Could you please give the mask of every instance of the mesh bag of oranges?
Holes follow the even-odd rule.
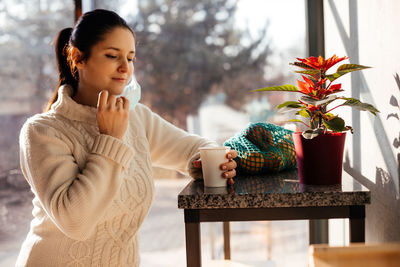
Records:
[[[255,174],[271,172],[278,172],[286,169],[290,169],[296,167],[296,158],[294,145],[292,137],[292,131],[286,129],[280,126],[268,123],[253,123],[241,132],[224,142],[224,145],[230,147],[238,152],[238,156],[235,160],[237,163],[237,171],[242,173]]]

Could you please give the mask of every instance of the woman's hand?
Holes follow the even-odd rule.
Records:
[[[222,174],[222,177],[228,179],[228,183],[231,185],[234,184],[233,177],[237,176],[236,175],[236,170],[234,169],[238,166],[234,160],[232,160],[238,156],[238,152],[235,150],[231,150],[226,153],[226,157],[229,161],[220,165],[220,169],[224,171]],[[200,160],[193,161],[194,167],[199,168],[201,168],[201,158]]]
[[[118,97],[118,98],[114,95],[109,95],[109,91],[104,90],[99,93],[98,99],[97,110],[97,121],[100,133],[112,136],[121,140],[127,128],[129,115],[129,100],[124,97]]]
[[[233,159],[237,157],[238,156],[238,152],[235,150],[231,150],[226,153],[226,157],[229,161],[220,165],[220,169],[224,171],[222,174],[222,177],[228,179],[228,183],[231,185],[234,184],[233,177],[237,176],[236,175],[236,171],[235,169],[237,166],[236,162]]]

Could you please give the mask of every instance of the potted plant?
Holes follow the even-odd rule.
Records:
[[[348,59],[348,57],[338,57],[334,55],[326,60],[322,57],[297,58],[298,61],[290,64],[301,69],[295,72],[301,74],[303,81],[298,80],[298,87],[290,84],[286,85],[262,88],[252,91],[279,91],[296,92],[303,95],[296,101],[288,101],[281,104],[276,108],[283,110],[295,111],[295,115],[301,116],[303,120],[297,119],[293,119],[289,121],[303,123],[308,129],[303,132],[297,132],[293,133],[300,183],[307,184],[341,184],[343,154],[346,132],[349,131],[353,133],[352,127],[345,124],[344,119],[330,112],[339,107],[348,106],[359,110],[368,111],[375,115],[379,111],[373,106],[351,97],[338,96],[337,93],[344,91],[340,83],[334,83],[337,79],[346,74],[351,72],[365,69],[370,67],[354,64],[341,64],[334,73],[328,74],[327,71],[336,64],[344,60]]]

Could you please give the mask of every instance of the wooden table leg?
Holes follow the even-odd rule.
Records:
[[[365,242],[365,206],[351,206],[350,209],[349,227],[350,233],[350,243],[355,242]]]
[[[349,220],[350,228],[350,243],[357,242],[365,242],[365,219],[351,219]]]
[[[230,238],[230,225],[229,221],[224,221],[223,223],[223,227],[224,245],[224,258],[225,260],[229,260],[231,259]]]
[[[186,245],[186,249],[187,267],[200,267],[202,266],[201,257],[201,242],[200,223],[198,222],[193,223],[189,222],[185,222],[185,227]]]
[[[329,227],[328,220],[326,219],[320,219],[316,220],[309,220],[309,243],[310,245],[315,244],[324,244],[329,243]]]

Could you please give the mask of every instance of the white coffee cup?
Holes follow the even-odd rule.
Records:
[[[224,194],[228,194],[228,189],[225,185],[224,187],[204,187],[204,194],[209,194],[213,195],[217,194],[220,195]]]
[[[220,169],[221,164],[228,162],[228,160],[226,157],[226,152],[230,151],[230,147],[222,146],[218,147],[199,147],[201,157],[203,177],[204,181],[204,187],[227,187],[227,179],[222,177],[223,170]]]

